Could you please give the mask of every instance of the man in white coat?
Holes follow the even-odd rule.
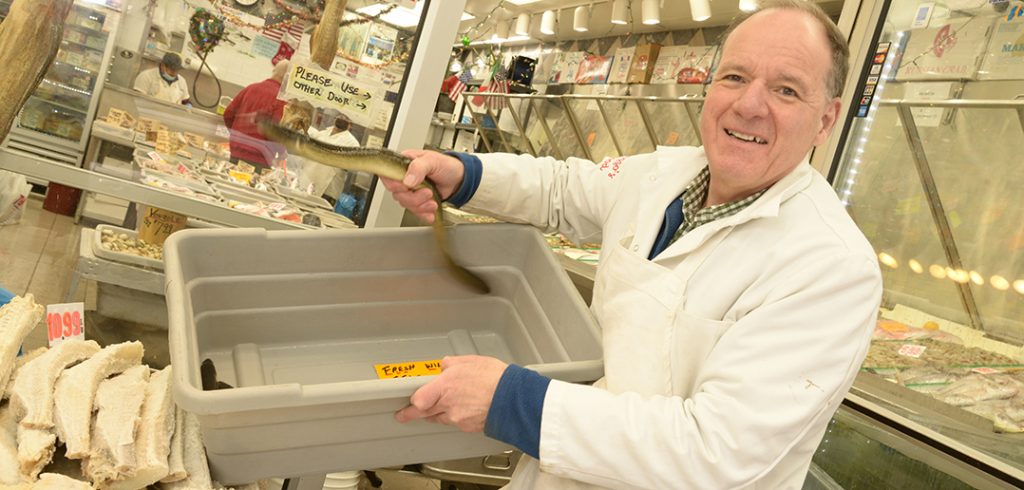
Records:
[[[700,127],[704,147],[658,148],[655,153],[609,160],[601,163],[499,154],[470,155],[407,151],[414,159],[403,182],[384,181],[399,202],[428,221],[434,206],[427,191],[410,189],[426,176],[450,202],[503,218],[561,232],[578,241],[602,241],[602,255],[593,292],[592,310],[602,329],[606,376],[591,387],[551,380],[532,371],[485,356],[445,357],[442,374],[412,395],[410,406],[395,414],[400,422],[421,418],[487,434],[526,452],[508,488],[641,488],[652,489],[800,488],[827,424],[849,388],[866,353],[881,297],[881,276],[874,253],[826,181],[807,164],[811,148],[825,141],[839,116],[848,55],[844,37],[815,4],[799,0],[770,1],[727,31],[722,57],[706,97]]]
[[[167,52],[162,58],[158,66],[141,72],[136,78],[133,89],[162,100],[176,104],[190,105],[190,98],[186,82],[178,75],[182,67],[182,59],[177,53]]]

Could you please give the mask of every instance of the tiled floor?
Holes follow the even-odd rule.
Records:
[[[42,200],[34,196],[26,204],[24,214],[19,224],[0,227],[0,285],[16,294],[32,293],[40,304],[60,303],[64,301],[78,255],[79,227],[74,224],[71,217],[59,215],[42,209]],[[82,284],[72,301],[85,301],[87,310],[95,303],[95,286]],[[46,345],[45,328],[36,327],[25,341],[25,349]]]
[[[63,303],[78,256],[79,239],[81,227],[74,224],[71,217],[58,215],[42,209],[42,200],[34,196],[28,202],[20,224],[0,227],[0,285],[18,295],[33,294],[39,304]],[[382,471],[378,474],[384,482],[382,488],[386,490],[439,490],[439,481],[416,475],[391,471]],[[95,311],[97,285],[91,281],[82,281],[72,301],[84,301],[87,312]],[[24,344],[26,351],[46,344],[46,331],[42,323],[29,335]],[[50,469],[59,471],[66,470],[71,471],[77,468],[77,464],[60,458]],[[120,332],[127,338],[131,337],[130,332]],[[148,336],[144,342],[152,342]],[[363,488],[371,488],[364,483]]]

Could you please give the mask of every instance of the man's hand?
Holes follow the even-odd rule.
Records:
[[[480,356],[452,356],[443,358],[441,365],[442,372],[437,378],[415,392],[410,399],[410,406],[396,412],[395,419],[401,423],[422,418],[432,422],[455,426],[465,432],[483,432],[492,399],[500,379],[508,365],[495,358]]]
[[[422,150],[407,150],[402,153],[412,159],[404,179],[400,181],[384,178],[380,178],[386,189],[391,192],[395,200],[404,207],[411,211],[427,223],[432,223],[437,205],[433,200],[429,189],[411,189],[423,182],[424,178],[428,178],[437,187],[440,197],[444,199],[452,195],[462,183],[465,168],[457,158],[432,151]]]

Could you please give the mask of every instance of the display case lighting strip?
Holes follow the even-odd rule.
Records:
[[[857,144],[851,164],[847,173],[848,177],[840,192],[840,198],[843,205],[847,207],[850,205],[850,198],[853,192],[852,190],[858,174],[858,168],[863,162],[863,156],[875,115],[879,106],[878,101],[893,67],[893,61],[897,56],[888,56],[884,64],[874,93],[875,101],[870,107],[867,116],[863,119],[863,123],[860,128],[858,137],[856,138]],[[897,42],[892,44],[899,46],[902,42],[905,35],[902,31],[896,33]],[[890,48],[890,53],[894,52],[895,48]]]

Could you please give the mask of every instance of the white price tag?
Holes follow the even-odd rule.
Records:
[[[149,151],[147,154],[151,159],[160,162],[164,161],[161,155],[158,153],[154,151]]]
[[[84,314],[84,303],[80,302],[79,303],[53,304],[47,306],[47,314],[46,318],[48,331],[48,344],[52,347],[67,339],[73,339],[84,340],[85,323]]]
[[[277,211],[279,211],[283,209],[287,206],[285,203],[278,202],[274,202],[269,204],[268,203],[268,208]]]
[[[909,344],[903,344],[898,351],[898,354],[909,357],[918,358],[923,354],[926,349],[925,346]]]

